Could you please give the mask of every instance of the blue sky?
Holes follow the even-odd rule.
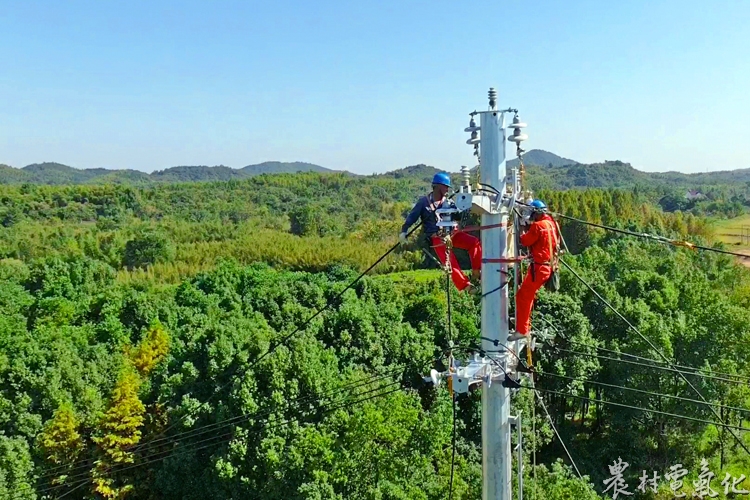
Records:
[[[648,171],[677,170],[692,172],[750,167],[750,2],[715,0],[710,2],[680,1],[408,1],[217,1],[39,2],[5,2],[0,15],[0,162],[20,167],[33,162],[56,161],[80,168],[128,168],[151,171],[177,165],[227,165],[235,168],[268,160],[305,161],[360,173],[380,172],[422,162],[451,171],[474,161],[464,131],[470,110],[485,109],[487,88],[497,87],[501,107],[514,106],[529,125],[527,149],[542,148],[585,163],[616,158]]]

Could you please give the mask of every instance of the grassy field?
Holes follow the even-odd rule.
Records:
[[[750,251],[750,214],[746,214],[732,219],[718,219],[713,222],[716,237],[721,241],[727,244],[735,250],[745,250]],[[744,230],[745,237],[742,236]]]
[[[731,250],[750,255],[750,214],[746,214],[735,218],[727,219],[716,219],[712,224],[716,238],[725,243]],[[738,258],[738,261],[746,267],[750,267],[750,257],[748,258]]]

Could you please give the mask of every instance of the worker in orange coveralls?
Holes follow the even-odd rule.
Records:
[[[556,261],[560,240],[556,221],[549,215],[544,213],[547,207],[541,200],[535,200],[530,203],[532,208],[531,223],[523,228],[520,237],[521,244],[529,248],[532,262],[523,282],[516,293],[516,331],[507,338],[509,342],[525,338],[529,333],[531,312],[537,291],[543,286],[552,275]]]

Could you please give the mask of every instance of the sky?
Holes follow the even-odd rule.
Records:
[[[521,119],[528,123],[526,149],[543,149],[584,163],[621,159],[641,170],[699,172],[750,167],[750,2],[740,0],[520,1],[296,1],[127,1],[6,1],[0,11],[0,162],[17,167],[50,160],[79,168],[129,168],[149,172],[179,165],[224,165],[236,168],[265,161],[303,161],[362,174],[387,171],[422,163],[450,171],[475,163],[464,130],[471,111],[487,109],[487,89],[497,88],[500,107],[518,108]]]

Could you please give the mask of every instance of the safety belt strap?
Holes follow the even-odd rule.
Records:
[[[557,253],[555,250],[558,245],[558,240],[556,232],[556,227],[552,225],[552,221],[546,219],[539,222],[550,232],[550,236],[548,239],[548,247],[550,258],[548,262],[536,263],[539,265],[551,265],[556,266],[556,261]]]

